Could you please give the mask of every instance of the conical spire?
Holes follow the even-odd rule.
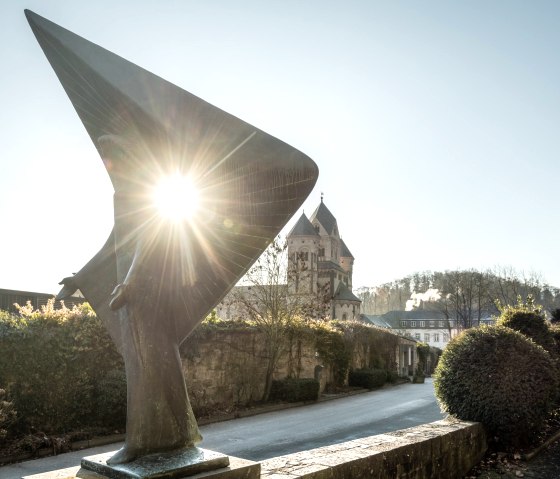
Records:
[[[301,216],[288,235],[288,238],[292,236],[319,236],[315,229],[309,220],[303,212]]]
[[[321,202],[317,208],[314,212],[311,217],[311,221],[317,220],[323,227],[329,235],[334,234],[337,229],[337,220],[327,207],[323,201],[323,199],[321,196]]]

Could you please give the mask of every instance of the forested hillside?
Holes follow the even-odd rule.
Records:
[[[529,295],[548,312],[560,307],[560,289],[547,284],[539,275],[519,273],[511,268],[500,267],[483,271],[474,269],[439,272],[427,271],[413,274],[388,283],[373,287],[362,287],[355,292],[362,301],[361,311],[366,314],[380,315],[393,310],[408,310],[419,308],[441,311],[449,318],[458,319],[464,327],[469,327],[477,323],[480,318],[498,313],[497,304],[516,304],[518,296],[525,298]]]

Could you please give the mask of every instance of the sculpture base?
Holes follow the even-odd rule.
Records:
[[[187,477],[204,472],[227,467],[230,463],[228,456],[212,451],[196,447],[192,447],[185,450],[147,455],[128,463],[111,465],[106,462],[115,453],[113,452],[84,457],[81,462],[82,468],[90,470],[111,479],[170,479]]]
[[[188,479],[260,479],[261,475],[261,464],[255,462],[230,456],[229,458],[230,462],[229,466],[205,472],[199,473],[193,476],[188,476]],[[24,479],[108,479],[108,477],[85,469],[79,466],[75,466],[64,469],[55,470],[48,472],[24,476]]]

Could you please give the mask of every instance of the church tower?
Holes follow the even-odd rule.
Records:
[[[352,287],[352,279],[354,258],[352,254],[342,239],[340,241],[340,264],[342,268],[345,272],[345,284],[351,291]]]
[[[317,266],[320,240],[320,236],[306,216],[302,214],[298,221],[287,236],[288,246],[288,294],[291,295],[317,294],[318,270]]]

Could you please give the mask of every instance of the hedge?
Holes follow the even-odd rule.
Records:
[[[366,388],[371,390],[383,386],[387,380],[387,371],[380,369],[360,369],[349,372],[349,386]]]
[[[305,401],[316,401],[319,396],[320,382],[313,378],[287,378],[285,379],[273,381],[269,400],[274,401],[296,402]]]
[[[40,311],[33,311],[30,306],[22,308],[20,315],[2,314],[0,318],[0,348],[2,355],[0,362],[0,387],[5,389],[17,414],[17,419],[10,427],[12,434],[23,434],[39,430],[45,433],[63,433],[76,428],[90,428],[107,426],[113,429],[123,427],[125,423],[126,391],[122,361],[102,323],[87,304],[68,309],[54,310],[52,302]]]

